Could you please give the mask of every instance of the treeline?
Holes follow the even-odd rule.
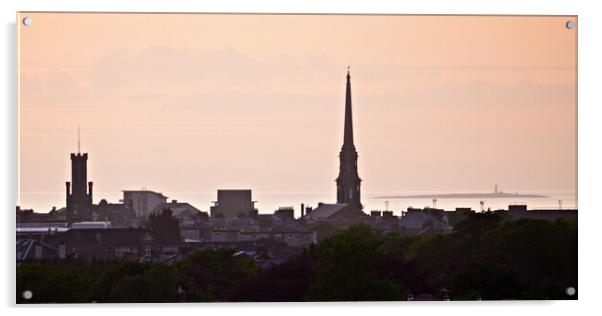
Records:
[[[38,261],[22,263],[17,266],[17,303],[67,303],[112,302],[117,303],[136,302],[140,303],[157,302],[181,302],[188,301],[207,302],[224,300],[226,292],[238,282],[256,275],[258,270],[252,260],[246,257],[234,257],[234,250],[199,251],[174,264],[146,263],[118,260],[113,261],[97,260],[87,261],[80,259],[57,261]],[[21,296],[24,291],[31,291],[32,297],[27,300]]]
[[[381,234],[364,225],[359,225],[340,231],[311,247],[302,254],[278,266],[260,271],[249,258],[233,256],[233,250],[199,251],[174,264],[141,263],[122,261],[46,261],[22,263],[17,266],[17,301],[24,303],[59,302],[163,302],[248,301],[311,301],[404,300],[409,297],[420,298],[462,300],[537,299],[576,299],[577,295],[568,296],[565,290],[569,287],[577,288],[577,224],[561,221],[551,222],[540,220],[505,221],[496,213],[476,213],[456,225],[454,233],[425,236],[403,236],[396,234]],[[28,289],[34,294],[30,300],[24,300],[20,293]]]

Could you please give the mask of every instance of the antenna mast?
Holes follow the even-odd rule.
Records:
[[[78,124],[78,133],[77,137],[78,135],[77,144],[78,154],[82,153],[80,151],[80,127]]]

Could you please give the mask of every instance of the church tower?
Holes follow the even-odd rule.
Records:
[[[358,155],[353,140],[352,106],[351,95],[350,73],[348,68],[347,76],[345,110],[344,137],[344,141],[339,155],[340,161],[340,166],[339,175],[336,180],[337,186],[337,203],[341,203],[350,204],[355,210],[362,210],[363,207],[361,203],[360,192],[361,179],[359,177],[357,169],[357,161]]]

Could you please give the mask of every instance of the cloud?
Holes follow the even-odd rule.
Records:
[[[269,92],[302,90],[305,86],[295,87],[294,82],[310,82],[323,79],[325,74],[331,73],[335,66],[325,56],[310,56],[306,58],[300,58],[289,55],[282,55],[276,58],[267,60],[259,60],[241,54],[232,49],[216,51],[203,51],[162,46],[153,46],[134,52],[118,51],[105,55],[90,68],[87,80],[101,93],[116,93],[148,91],[187,94],[203,92],[258,92]]]
[[[92,92],[82,81],[78,80],[77,75],[64,69],[52,68],[48,69],[23,70],[20,75],[20,81],[21,93],[20,98],[21,104],[28,107],[61,108],[85,107],[90,104],[81,101],[92,99],[94,97]]]
[[[22,73],[23,105],[49,105],[59,107],[101,106],[106,109],[121,107],[125,101],[138,103],[127,105],[144,108],[161,101],[162,106],[176,107],[191,104],[202,105],[203,96],[237,95],[252,95],[269,103],[269,96],[338,96],[344,87],[345,65],[331,55],[313,55],[302,57],[286,54],[267,59],[259,59],[244,55],[233,49],[226,49],[209,51],[165,46],[152,46],[135,51],[117,50],[104,55],[84,70],[65,68]],[[479,65],[450,65],[446,66],[383,64],[375,60],[373,63],[352,65],[353,84],[364,95],[372,95],[370,101],[377,101],[375,105],[398,104],[409,106],[444,105],[450,106],[504,104],[517,106],[565,102],[574,97],[573,83],[550,83],[531,80],[544,77],[547,71],[572,71],[568,69],[553,67],[543,67]],[[522,82],[509,82],[499,79],[511,71],[511,77]]]
[[[504,84],[481,81],[469,81],[467,82],[450,82],[436,86],[419,89],[400,89],[399,93],[374,93],[363,97],[374,106],[386,110],[393,110],[401,106],[406,107],[453,108],[482,108],[511,107],[518,108],[523,107],[576,106],[576,86],[572,84],[547,84],[528,82],[523,82],[515,84]]]

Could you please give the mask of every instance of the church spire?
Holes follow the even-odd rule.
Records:
[[[351,205],[352,209],[361,210],[363,207],[361,203],[361,191],[360,193],[361,180],[358,175],[357,164],[358,156],[353,141],[352,110],[350,75],[350,70],[348,66],[346,89],[345,113],[344,142],[339,155],[340,164],[339,169],[339,175],[336,180],[337,186],[337,203]]]
[[[350,73],[350,67],[347,67],[347,75],[346,90],[345,113],[344,139],[343,147],[354,147],[353,136],[352,108],[351,94]]]

